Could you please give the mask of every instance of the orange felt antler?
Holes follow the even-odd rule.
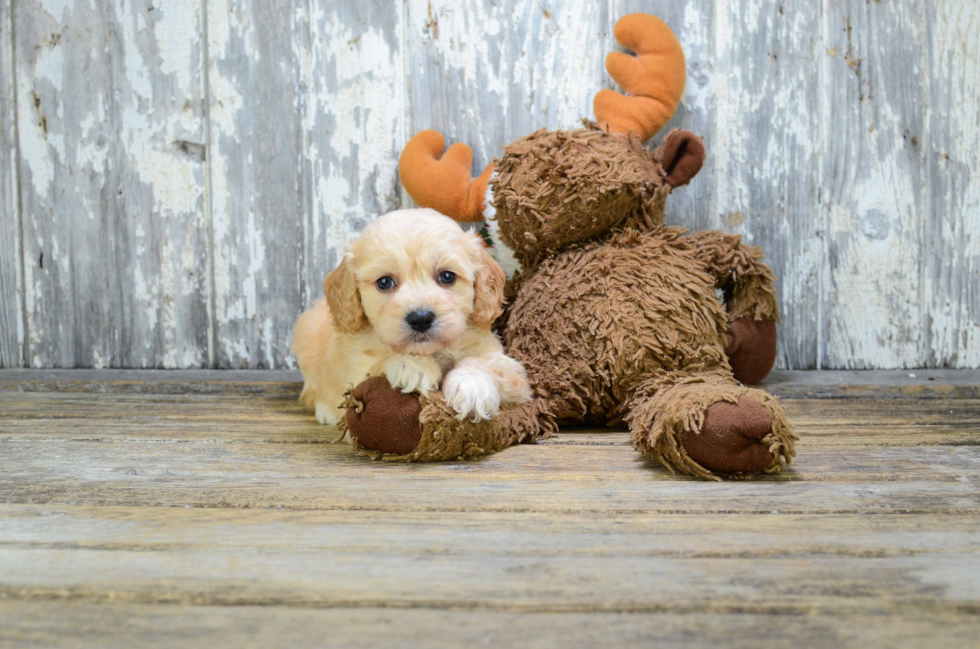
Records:
[[[679,104],[686,80],[685,59],[680,43],[669,27],[660,19],[647,14],[631,14],[620,19],[615,25],[614,34],[617,42],[636,53],[636,57],[617,52],[610,53],[606,60],[606,70],[626,92],[625,96],[615,91],[604,89],[597,93],[594,99],[594,110],[598,123],[613,133],[625,135],[631,132],[638,134],[644,142],[659,131],[669,120]]]
[[[473,153],[471,148],[462,144],[454,144],[442,155],[445,145],[444,137],[435,130],[426,130],[415,135],[406,145],[399,160],[399,177],[406,190],[420,206],[432,208],[461,222],[482,221],[487,184],[493,170],[492,162],[475,180],[471,175]]]

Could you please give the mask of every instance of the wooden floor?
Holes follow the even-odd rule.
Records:
[[[517,447],[479,461],[421,465],[385,464],[354,455],[298,408],[293,373],[42,372],[0,371],[0,646],[324,646],[677,646],[693,647],[980,646],[980,372],[783,373],[770,379],[768,389],[780,395],[801,438],[793,471],[755,481],[708,483],[672,475],[633,453],[625,433],[571,429],[541,444]]]

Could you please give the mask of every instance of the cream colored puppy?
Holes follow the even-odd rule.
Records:
[[[386,376],[393,387],[407,393],[415,390],[424,393],[442,386],[443,396],[461,418],[490,419],[503,404],[529,401],[530,391],[522,365],[505,355],[499,341],[489,327],[502,310],[504,275],[500,265],[491,258],[478,234],[464,232],[455,221],[431,209],[409,209],[386,214],[367,227],[359,239],[348,248],[339,266],[325,278],[324,296],[295,323],[292,350],[306,381],[300,398],[321,424],[336,424],[344,414],[340,406],[345,390],[372,376]]]

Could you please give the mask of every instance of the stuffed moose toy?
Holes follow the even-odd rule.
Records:
[[[675,35],[660,19],[643,13],[623,17],[615,26],[616,41],[637,54],[611,53],[605,67],[627,94],[602,89],[594,98],[595,121],[574,130],[538,131],[514,142],[476,178],[471,178],[472,150],[457,143],[444,153],[444,138],[435,131],[420,132],[406,145],[398,167],[402,183],[416,202],[466,223],[488,219],[499,250],[505,245],[521,267],[506,285],[510,304],[496,323],[508,354],[523,363],[534,394],[533,402],[504,409],[490,421],[459,421],[437,391],[422,396],[394,391],[384,378],[370,378],[346,396],[347,415],[340,425],[350,431],[355,450],[386,460],[427,461],[475,457],[547,437],[561,424],[627,425],[635,448],[674,470],[709,479],[778,471],[793,460],[795,437],[775,397],[744,385],[762,381],[775,363],[778,312],[772,275],[759,248],[741,244],[741,237],[712,230],[688,234],[683,228],[664,224],[665,203],[672,190],[688,183],[700,169],[706,152],[700,139],[688,131],[674,130],[652,151],[641,146],[668,122],[680,102],[686,78],[684,53]]]

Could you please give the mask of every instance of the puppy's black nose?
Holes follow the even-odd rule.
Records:
[[[417,310],[409,313],[405,316],[405,320],[414,331],[421,333],[428,331],[431,327],[436,317],[435,313],[430,310]]]

